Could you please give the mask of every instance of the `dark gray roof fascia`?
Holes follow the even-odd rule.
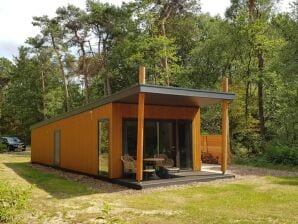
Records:
[[[164,94],[182,96],[196,97],[209,98],[213,98],[227,100],[232,100],[235,98],[235,94],[233,93],[220,92],[204,90],[191,89],[185,88],[171,87],[152,85],[141,85],[137,84],[137,85],[132,86],[102,99],[97,100],[89,104],[73,110],[59,115],[55,117],[35,124],[30,127],[31,130],[69,117],[88,111],[103,105],[118,101],[128,96],[142,92],[147,93]]]
[[[139,85],[135,85],[131,87],[120,91],[107,97],[100,99],[88,104],[88,105],[83,106],[68,112],[63,113],[57,116],[41,122],[35,124],[31,126],[30,127],[31,130],[60,120],[88,111],[103,105],[111,103],[130,95],[138,93],[140,91],[140,87]]]
[[[176,87],[161,86],[153,85],[140,85],[140,92],[148,93],[165,94],[171,95],[186,96],[194,97],[211,98],[228,100],[232,100],[236,98],[234,93],[226,92],[220,92],[205,90],[192,89]]]

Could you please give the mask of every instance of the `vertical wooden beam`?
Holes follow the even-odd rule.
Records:
[[[201,169],[201,130],[200,132],[201,127],[200,108],[196,108],[195,114],[192,123],[192,137],[193,163],[193,170],[196,171],[200,171]]]
[[[137,161],[136,180],[139,182],[143,180],[143,152],[144,132],[144,114],[145,98],[145,94],[143,93],[139,93],[138,100],[138,120],[137,139]],[[140,66],[139,71],[139,84],[145,84],[145,68],[144,66]]]
[[[228,139],[228,131],[229,133],[228,127],[229,129],[228,120],[228,102],[227,100],[223,100],[222,105],[222,153],[221,170],[224,175],[227,169],[227,163]],[[223,90],[224,92],[228,92],[228,78],[225,78],[223,81]]]
[[[145,67],[141,65],[139,68],[139,84],[145,84],[146,83],[145,68]]]

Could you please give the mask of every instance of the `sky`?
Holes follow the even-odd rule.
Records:
[[[25,40],[29,37],[34,36],[38,34],[38,28],[32,26],[32,17],[45,15],[54,16],[57,8],[61,6],[65,6],[68,4],[73,4],[81,8],[85,8],[85,0],[0,0],[0,25],[1,29],[0,38],[0,57],[5,57],[11,60],[15,55],[17,57],[18,47],[24,44]],[[212,15],[219,15],[223,16],[226,9],[230,4],[230,0],[201,0],[201,6],[202,12],[208,12]],[[124,1],[126,2],[130,0],[101,0],[101,2],[108,2],[113,4],[120,5]],[[281,11],[287,10],[290,0],[282,0]]]

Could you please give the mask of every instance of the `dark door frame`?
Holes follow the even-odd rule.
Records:
[[[54,129],[54,152],[53,165],[57,167],[59,167],[61,162],[61,129]],[[58,147],[57,149],[57,145],[58,143]],[[58,149],[58,153],[57,151]],[[58,155],[58,159],[57,157]],[[59,142],[56,142],[57,141]]]

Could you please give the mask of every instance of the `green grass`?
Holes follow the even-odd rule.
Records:
[[[19,185],[13,185],[5,181],[1,181],[0,184],[0,223],[5,222],[13,221],[18,213],[28,205],[28,201],[31,193],[30,188],[24,188],[23,186]]]
[[[82,195],[91,194],[95,193],[96,191],[88,186],[82,183],[73,181],[60,176],[39,170],[34,168],[29,161],[29,156],[28,152],[18,152],[15,153],[0,154],[0,170],[5,168],[5,166],[9,168],[15,172],[19,176],[31,184],[39,188],[44,190],[50,194],[54,197],[58,198],[62,198],[73,197]],[[4,175],[0,179],[14,179],[14,177]]]
[[[267,179],[276,184],[287,185],[292,185],[298,187],[298,178],[292,177],[267,177]]]
[[[249,158],[234,158],[232,161],[233,164],[244,165],[257,167],[264,168],[279,170],[284,170],[294,172],[298,172],[298,166],[287,165],[279,164],[275,164],[267,162],[264,158],[260,157],[253,157]]]
[[[29,155],[22,153],[13,153],[11,154],[0,154],[0,181],[6,180],[10,183],[26,188],[31,186],[32,190],[30,201],[30,206],[24,209],[22,222],[27,223],[66,222],[70,223],[83,222],[89,223],[104,218],[109,223],[154,223],[158,224],[169,223],[178,224],[205,223],[298,223],[297,213],[298,209],[298,177],[250,177],[239,180],[231,180],[223,182],[211,182],[203,185],[164,189],[157,189],[143,192],[137,191],[129,191],[125,194],[120,190],[109,193],[103,193],[102,189],[94,189],[84,183],[73,181],[35,168],[28,163]],[[110,207],[107,209],[107,202]]]
[[[12,169],[20,176],[32,184],[33,184],[40,188],[45,190],[54,197],[61,198],[73,197],[83,195],[95,193],[96,191],[86,185],[79,182],[75,182],[56,175],[50,173],[46,173],[36,169],[32,168],[31,164],[27,162],[15,162],[13,163],[5,163],[5,165]]]
[[[247,183],[231,184],[226,184],[215,186],[208,186],[192,187],[184,189],[164,191],[150,194],[127,198],[127,205],[135,209],[150,211],[168,211],[168,215],[161,212],[158,216],[154,215],[150,216],[145,215],[133,218],[134,223],[139,223],[143,219],[147,220],[143,223],[162,223],[162,220],[167,220],[167,223],[230,223],[234,222],[245,223],[265,223],[269,222],[284,223],[296,223],[298,220],[295,214],[298,208],[298,191],[297,186],[286,185],[282,186],[276,186],[266,187],[266,184],[274,183],[281,180],[276,178],[260,185]],[[289,181],[297,184],[298,178],[294,178]]]

